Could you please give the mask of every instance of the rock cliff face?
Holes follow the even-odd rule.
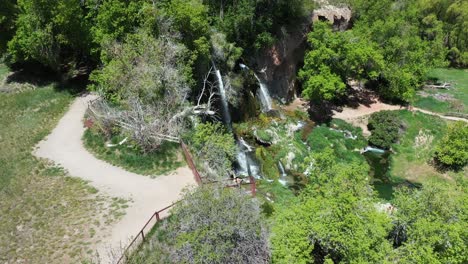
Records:
[[[332,23],[335,30],[340,30],[342,31],[348,29],[351,16],[351,10],[347,7],[338,7],[330,5],[325,5],[318,9],[313,11],[312,16],[312,22],[321,21],[328,21]]]
[[[346,7],[337,7],[324,4],[321,8],[314,10],[312,14],[305,18],[297,25],[291,26],[287,28],[282,28],[279,34],[279,41],[274,45],[259,55],[254,60],[255,68],[260,78],[264,80],[272,97],[283,103],[288,103],[294,99],[297,91],[298,85],[296,78],[297,72],[303,64],[303,58],[308,47],[307,40],[307,34],[311,31],[314,21],[330,21],[334,26],[335,30],[344,30],[348,28],[351,17],[351,10]]]

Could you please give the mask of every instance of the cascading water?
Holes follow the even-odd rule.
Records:
[[[251,154],[254,150],[254,148],[248,145],[243,138],[237,140],[238,151],[236,155],[237,165],[236,174],[242,176],[247,176],[251,175],[256,178],[259,178],[259,167],[255,161]],[[230,112],[225,89],[224,84],[220,70],[217,69],[215,64],[216,63],[212,62],[215,72],[218,83],[219,92],[220,96],[222,109],[221,108],[223,121],[227,128],[232,132],[232,124]]]
[[[214,64],[213,62],[213,64],[215,71],[216,77],[218,81],[218,86],[221,99],[221,103],[222,107],[221,108],[223,120],[226,126],[229,130],[230,131],[232,131],[231,118],[231,117],[227,100],[224,84],[220,70],[218,70]]]
[[[259,78],[255,72],[254,71],[254,76],[255,76],[259,83],[260,88],[259,92],[260,96],[260,100],[262,104],[263,110],[263,112],[267,112],[271,110],[272,110],[272,101],[267,87],[265,83]]]
[[[287,174],[281,161],[278,162],[278,167],[280,174],[280,179],[278,181],[284,186],[288,185],[287,184],[287,180],[286,178]]]
[[[379,154],[385,153],[385,150],[383,149],[376,148],[374,147],[368,146],[362,150],[361,153],[364,153],[369,151],[372,152],[377,153],[381,153]]]
[[[249,145],[241,138],[237,140],[238,149],[239,150],[236,156],[238,166],[236,170],[236,174],[242,176],[252,176],[258,179],[260,178],[260,169],[258,165],[253,156],[254,148]]]
[[[263,112],[267,112],[271,110],[272,110],[272,101],[269,93],[268,88],[264,82],[262,82],[258,75],[254,72],[253,73],[258,82],[260,87],[259,92],[260,101],[262,105],[263,111]],[[242,70],[250,70],[250,68],[244,64],[240,63],[239,66]]]

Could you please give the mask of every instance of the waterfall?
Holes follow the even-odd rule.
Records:
[[[224,84],[220,70],[218,70],[213,61],[213,66],[215,70],[216,77],[218,82],[218,86],[221,99],[221,108],[223,121],[226,126],[229,130],[230,131],[232,131],[231,118],[230,112],[229,111],[229,107],[226,95]]]
[[[281,161],[278,162],[278,167],[280,174],[280,179],[278,181],[284,186],[288,185],[287,184],[287,180],[286,178],[287,174]]]
[[[258,82],[260,87],[259,92],[260,101],[262,105],[264,113],[269,111],[272,110],[272,101],[269,93],[268,88],[265,83],[261,81],[261,80],[255,72],[253,72],[254,75]],[[239,66],[242,70],[250,70],[250,69],[247,65],[240,63]]]
[[[240,63],[239,65],[242,70],[249,70],[249,67],[244,64]]]
[[[385,153],[385,150],[377,148],[371,147],[372,146],[368,146],[362,150],[361,153],[364,153],[369,151],[372,152],[377,153],[381,153],[379,154]]]
[[[236,155],[237,165],[236,174],[243,176],[248,176],[250,175],[258,179],[260,178],[260,168],[255,160],[252,156],[254,152],[254,148],[250,146],[241,138],[237,140],[238,150]]]
[[[265,112],[272,110],[272,101],[268,91],[268,89],[265,83],[261,81],[261,80],[254,71],[254,76],[255,76],[259,83],[260,88],[259,92],[260,96],[260,100],[262,104],[263,110]]]
[[[239,141],[243,147],[246,147],[244,148],[248,151],[246,152],[251,152],[253,151],[253,147],[247,144],[247,143],[241,136],[239,140]]]

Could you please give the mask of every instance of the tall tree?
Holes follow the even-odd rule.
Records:
[[[396,215],[397,219],[395,229],[401,231],[397,233],[393,233],[400,237],[392,237],[402,245],[396,249],[397,254],[394,262],[403,263],[466,263],[468,260],[468,206],[468,196],[466,192],[467,183],[465,179],[461,178],[454,183],[435,181],[431,181],[424,184],[422,189],[401,189],[395,193],[395,205],[397,209]]]
[[[12,38],[14,34],[15,24],[14,20],[15,20],[17,15],[18,9],[17,10],[16,0],[0,0],[0,6],[2,7],[0,10],[0,55],[6,51],[8,41]]]
[[[11,56],[11,63],[36,61],[56,71],[68,68],[72,68],[83,60],[89,52],[89,34],[84,12],[80,1],[66,1],[38,0],[18,0],[18,7],[19,13],[15,24],[16,30],[15,36],[8,44],[8,51]]]
[[[313,170],[310,177],[312,183],[298,198],[286,207],[281,209],[275,220],[272,230],[273,262],[278,263],[321,263],[325,261],[342,262],[362,262],[380,263],[387,259],[392,246],[385,238],[391,227],[390,218],[385,214],[377,211],[373,203],[372,190],[368,183],[368,175],[364,165],[355,163],[349,165],[336,163],[333,158],[333,150],[327,149],[322,153],[317,154],[306,160],[312,162]]]

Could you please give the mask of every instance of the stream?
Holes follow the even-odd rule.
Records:
[[[372,184],[377,192],[379,197],[390,201],[393,197],[394,189],[399,183],[394,182],[390,177],[389,173],[390,157],[390,152],[366,151],[363,155],[366,159],[370,167],[371,184]]]

